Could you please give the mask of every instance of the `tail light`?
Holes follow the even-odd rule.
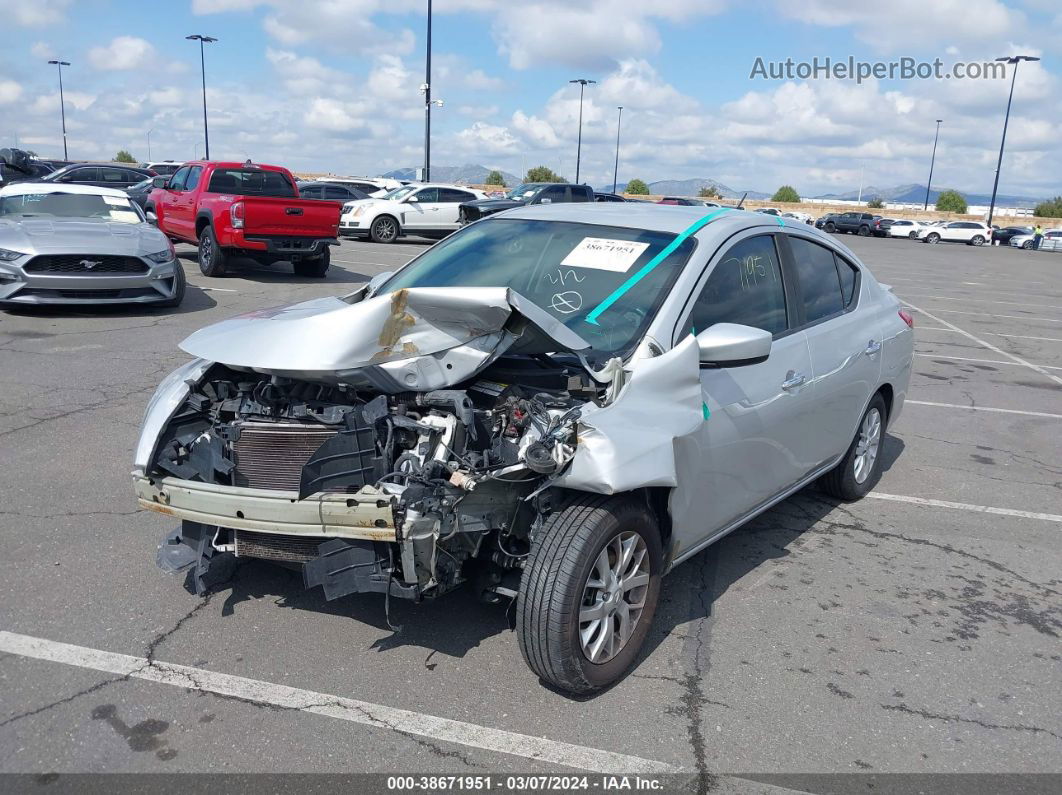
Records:
[[[230,217],[232,229],[244,229],[245,211],[245,206],[243,202],[235,202],[230,207]]]
[[[914,329],[914,319],[912,315],[905,310],[901,309],[898,313],[900,317],[906,324],[909,328]]]

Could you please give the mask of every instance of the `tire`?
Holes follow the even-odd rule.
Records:
[[[200,271],[204,276],[213,277],[223,276],[226,270],[228,259],[226,252],[218,244],[212,226],[207,225],[200,234],[198,244],[198,260]]]
[[[980,235],[976,235],[970,240],[970,244],[974,246],[982,246],[985,242],[984,237]]]
[[[930,233],[925,237],[925,242],[932,244],[938,243],[941,239],[939,234],[935,233]]]
[[[304,259],[293,263],[293,269],[295,274],[302,277],[319,278],[325,278],[328,269],[330,265],[330,250],[327,246],[323,253],[316,257]]]
[[[870,231],[869,227],[865,226],[860,226],[857,232],[858,236],[864,237],[869,235]]]
[[[876,485],[881,473],[881,456],[887,418],[884,398],[879,393],[874,396],[860,420],[855,436],[846,453],[836,467],[820,479],[821,486],[829,494],[838,499],[849,502],[861,499]]]
[[[160,301],[154,304],[156,307],[171,308],[179,306],[183,300],[186,292],[187,281],[185,272],[180,261],[175,261],[175,290],[174,294],[171,298]]]
[[[398,222],[394,217],[388,215],[384,215],[375,219],[370,228],[370,236],[373,241],[377,243],[392,243],[399,237],[400,229]]]
[[[542,680],[556,688],[573,694],[590,694],[617,682],[633,664],[648,632],[658,602],[663,563],[662,546],[656,520],[645,506],[629,498],[585,495],[550,516],[533,542],[521,580],[516,615],[519,646],[527,664]],[[591,577],[595,575],[608,584],[610,573],[598,574],[604,566],[614,566],[619,543],[629,543],[641,557],[638,564],[627,569],[645,582],[628,588],[613,588],[617,597],[603,601],[597,627],[587,627],[590,650],[597,646],[598,662],[590,661],[581,639],[580,620],[585,598],[604,599],[608,587],[594,588]],[[629,619],[632,600],[642,605],[629,630],[629,637],[617,648],[612,646],[622,623],[620,617],[625,611]]]
[[[1026,241],[1026,242],[1022,244],[1021,248],[1025,250],[1032,250],[1033,248],[1033,242],[1031,241]]]
[[[918,238],[918,234],[916,231],[912,231],[908,233],[908,238],[914,240]]]
[[[823,228],[827,233],[831,233],[835,232],[836,228],[833,223],[826,223]]]

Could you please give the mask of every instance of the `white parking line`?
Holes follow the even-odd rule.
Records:
[[[229,288],[207,287],[199,287],[198,289],[205,291],[216,291],[225,292],[236,293],[239,291],[234,289]]]
[[[1016,362],[965,357],[952,356],[926,353],[915,353],[914,355],[919,357],[971,362],[1002,365],[1009,366],[1022,366]],[[1062,367],[1042,365],[1043,369],[1058,370],[1062,370]]]
[[[977,303],[984,303],[1014,305],[1030,307],[1034,307],[1058,309],[1062,309],[1062,306],[1023,302],[993,300],[962,297],[946,297],[934,295],[916,295],[914,297],[945,301],[963,301]]]
[[[995,332],[982,332],[983,334],[993,336],[999,336],[1007,338],[1026,339],[1062,342],[1062,338],[1055,338],[1035,336],[1011,334]],[[952,328],[948,328],[924,326],[918,325],[915,331],[942,331],[952,333],[957,331]]]
[[[989,349],[1013,361],[1020,363],[1062,386],[1062,377],[1055,376],[1045,369],[1022,358],[1003,350],[952,324],[906,301],[909,307],[930,318],[944,327],[950,328]]]
[[[979,406],[907,399],[904,404],[906,404],[945,408],[960,409],[1031,416],[1050,418],[1062,419],[1062,414],[1052,414],[1052,413]]]
[[[1062,523],[1062,515],[1018,510],[948,501],[882,493],[872,491],[865,496],[882,500],[928,506],[961,510],[1053,522]]]
[[[658,774],[681,772],[680,768],[663,762],[521,734],[386,706],[243,677],[68,644],[0,630],[0,652],[174,686],[183,689],[214,693],[262,704],[297,710],[404,734],[418,736],[593,772]]]
[[[1043,321],[1057,323],[1062,323],[1062,319],[1047,318],[1039,316],[1018,316],[998,314],[983,312],[974,312],[959,310],[936,309],[935,311],[943,313],[956,314],[973,315],[981,317],[989,317],[1013,319]]]

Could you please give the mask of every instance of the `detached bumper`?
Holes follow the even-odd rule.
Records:
[[[140,507],[184,520],[212,526],[274,534],[398,542],[390,495],[369,486],[362,487],[356,494],[319,493],[300,501],[296,491],[280,491],[223,486],[173,478],[149,478],[134,471],[134,486]]]

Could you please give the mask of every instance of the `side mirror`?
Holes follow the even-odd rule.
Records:
[[[409,196],[406,200],[409,203],[415,203],[419,202],[419,199],[416,194],[414,194]]]
[[[367,295],[372,296],[380,286],[394,275],[394,271],[386,271],[375,275],[371,278],[366,287]]]
[[[155,212],[149,210],[145,213],[146,219],[148,223],[157,226],[158,218]]]
[[[716,323],[697,335],[700,362],[704,364],[723,365],[734,365],[754,363],[765,359],[769,356],[772,346],[772,335],[769,331],[744,325],[728,323]]]
[[[170,177],[165,175],[155,176],[152,180],[152,184],[153,188],[159,188],[166,189],[170,178]]]

